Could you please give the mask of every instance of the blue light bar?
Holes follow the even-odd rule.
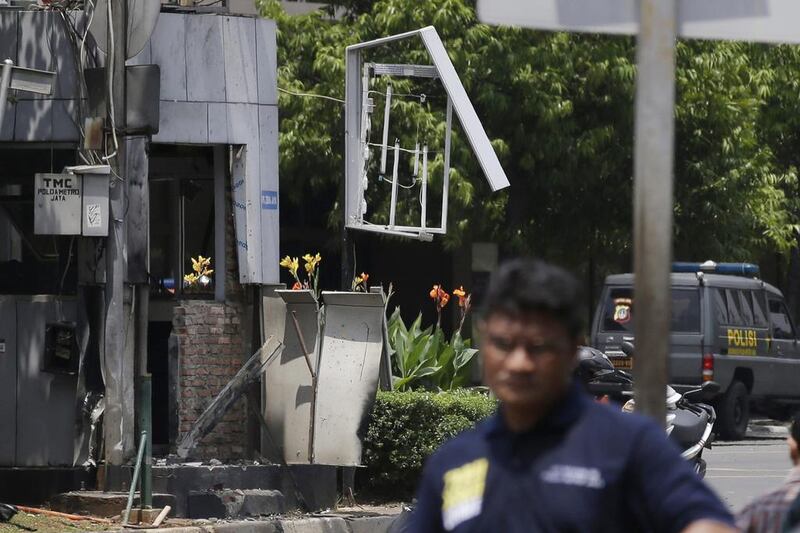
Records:
[[[694,273],[701,272],[728,275],[734,275],[750,277],[759,276],[760,270],[757,265],[749,263],[718,263],[708,262],[704,263],[684,262],[674,262],[672,265],[672,272],[677,273]]]

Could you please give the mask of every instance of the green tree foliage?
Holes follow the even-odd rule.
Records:
[[[444,243],[452,247],[470,238],[497,240],[509,252],[531,252],[577,267],[591,257],[600,269],[627,266],[631,245],[632,154],[635,77],[635,42],[632,38],[540,32],[480,25],[469,0],[387,0],[338,2],[347,8],[347,16],[335,21],[323,13],[286,17],[275,0],[260,0],[262,13],[279,21],[279,86],[289,91],[343,97],[345,46],[430,25],[437,29],[511,180],[511,188],[492,195],[460,130],[455,131],[452,162],[449,231]],[[736,43],[695,41],[678,44],[675,182],[676,257],[683,259],[749,260],[766,251],[785,251],[794,244],[796,232],[797,134],[795,111],[800,98],[796,78],[798,54],[794,48],[768,48]],[[336,225],[341,217],[338,191],[343,175],[343,105],[329,100],[281,94],[281,186],[290,204],[312,199],[329,213],[328,222]],[[417,138],[443,133],[445,116],[433,97],[426,106],[412,100],[398,100],[391,118],[405,147]],[[429,63],[421,43],[405,42],[382,49],[368,59],[389,62]],[[388,199],[387,190],[372,186],[367,196],[371,210],[382,211]],[[401,79],[392,83],[396,93],[420,89]],[[440,176],[443,166],[438,153],[431,166],[432,176]],[[776,80],[782,89],[779,95],[774,92]]]

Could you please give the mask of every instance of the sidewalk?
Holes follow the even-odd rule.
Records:
[[[192,525],[169,527],[169,523],[157,529],[129,529],[123,528],[110,530],[106,533],[156,532],[161,533],[386,533],[393,522],[403,510],[400,506],[384,507],[365,506],[323,514],[304,515],[236,521],[214,520],[195,520]],[[175,520],[181,522],[186,522],[186,520]]]

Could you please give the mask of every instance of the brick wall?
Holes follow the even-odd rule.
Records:
[[[242,309],[239,304],[199,300],[186,300],[174,309],[173,325],[179,349],[178,412],[179,440],[190,430],[193,424],[219,392],[241,367],[245,350],[241,326]],[[192,457],[203,459],[215,458],[223,461],[245,458],[247,437],[245,400],[241,399],[229,411],[211,433],[204,438],[192,453]]]

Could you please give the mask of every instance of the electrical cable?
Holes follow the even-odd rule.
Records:
[[[108,27],[110,40],[108,54],[108,63],[109,74],[108,78],[109,82],[109,90],[108,99],[110,106],[110,116],[112,135],[114,146],[114,151],[101,158],[104,162],[116,157],[119,147],[116,132],[114,99],[113,92],[113,74],[115,66],[114,52],[115,46],[115,39],[113,27],[113,14],[111,4],[113,3],[109,0],[107,3]]]
[[[279,87],[278,91],[294,96],[301,97],[308,97],[324,99],[334,101],[342,104],[346,104],[345,100],[334,97],[329,96],[310,93],[302,93],[290,91],[286,89]]]

